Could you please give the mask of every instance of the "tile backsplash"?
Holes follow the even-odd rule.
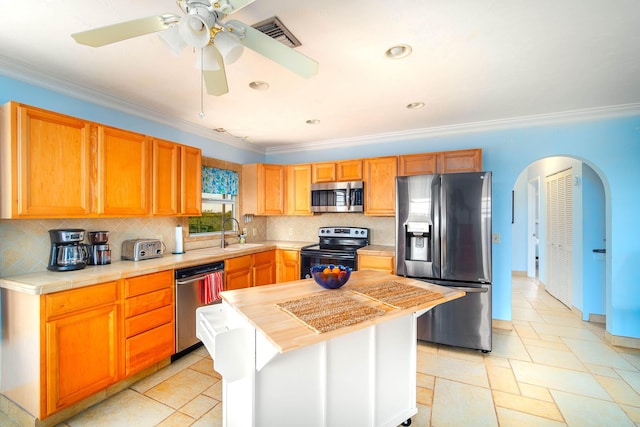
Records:
[[[48,229],[79,228],[88,231],[109,231],[109,244],[112,251],[112,261],[120,261],[121,247],[123,240],[141,238],[161,238],[166,246],[166,252],[172,252],[175,247],[175,226],[181,224],[186,231],[186,222],[183,218],[169,217],[148,218],[65,219],[0,220],[0,277],[4,277],[46,270],[51,246]],[[348,214],[332,213],[307,216],[254,217],[253,221],[247,224],[240,224],[248,229],[247,241],[274,240],[310,242],[318,242],[317,229],[322,226],[349,226],[366,227],[370,229],[370,243],[380,245],[393,245],[395,240],[394,230],[395,224],[394,218],[380,217],[367,217],[362,214],[346,213]],[[187,250],[220,245],[219,235],[186,237],[183,246]],[[228,239],[231,243],[236,240]]]

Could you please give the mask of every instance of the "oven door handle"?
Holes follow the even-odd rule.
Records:
[[[203,279],[210,274],[216,271],[222,271],[220,270],[215,270],[210,272],[201,274],[200,275],[192,276],[182,280],[176,280],[176,285],[184,285],[198,281]]]

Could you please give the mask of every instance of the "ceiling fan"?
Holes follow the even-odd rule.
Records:
[[[225,63],[230,64],[239,58],[245,46],[301,76],[307,78],[317,74],[318,62],[296,51],[250,26],[236,20],[222,21],[228,16],[256,0],[176,0],[177,5],[185,16],[181,16],[171,13],[151,16],[97,28],[71,35],[78,43],[94,47],[98,47],[136,37],[157,32],[177,56],[189,45],[198,53],[198,66],[202,72],[207,91],[211,95],[222,95],[228,92],[228,88],[225,70]]]

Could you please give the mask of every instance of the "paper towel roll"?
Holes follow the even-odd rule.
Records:
[[[182,227],[180,226],[176,226],[175,231],[175,253],[183,253],[183,240]]]

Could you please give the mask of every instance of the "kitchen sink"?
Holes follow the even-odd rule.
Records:
[[[236,244],[233,244],[228,246],[224,248],[224,251],[232,251],[230,252],[251,249],[264,246],[264,244],[258,243],[240,243]]]

